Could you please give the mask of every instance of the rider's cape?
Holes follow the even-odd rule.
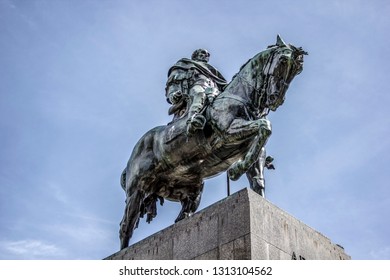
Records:
[[[217,84],[220,91],[222,91],[224,87],[228,84],[226,80],[218,70],[214,67],[207,63],[204,63],[185,58],[182,58],[173,66],[169,69],[168,73],[168,77],[169,77],[172,71],[178,69],[183,70],[187,72],[188,70],[195,69],[197,70],[207,77],[211,79]]]

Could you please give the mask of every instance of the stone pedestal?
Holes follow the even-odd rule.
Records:
[[[244,189],[200,211],[192,216],[154,234],[141,241],[106,258],[108,260],[138,260],[207,259],[212,260],[235,259],[243,260],[247,259],[280,260],[299,259],[336,260],[351,259],[339,245],[334,244],[326,237],[272,204],[250,189]]]

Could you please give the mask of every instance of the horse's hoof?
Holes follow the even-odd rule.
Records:
[[[121,242],[120,246],[120,250],[122,250],[128,247],[129,245],[129,238],[125,238],[127,237],[123,238],[122,237],[120,244]]]
[[[234,181],[238,180],[241,176],[241,175],[237,169],[239,168],[235,168],[235,166],[232,167],[227,170],[229,179],[233,180]]]

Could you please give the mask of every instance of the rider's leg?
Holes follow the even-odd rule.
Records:
[[[200,114],[200,113],[204,106],[206,98],[206,94],[204,88],[198,85],[196,85],[191,88],[190,93],[191,99],[192,97],[192,102],[190,107],[189,110],[187,122],[187,133],[189,134],[193,134],[196,130],[201,129],[203,129],[205,124],[206,120],[203,115]]]

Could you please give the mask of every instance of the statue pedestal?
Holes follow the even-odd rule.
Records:
[[[333,243],[326,237],[272,204],[250,189],[244,189],[200,211],[192,216],[154,234],[141,241],[106,258],[108,260],[166,260],[179,259],[186,260],[190,259],[217,260],[237,259],[246,260],[250,259],[277,260],[302,259],[332,260],[351,259],[351,257],[345,253],[343,248]]]

